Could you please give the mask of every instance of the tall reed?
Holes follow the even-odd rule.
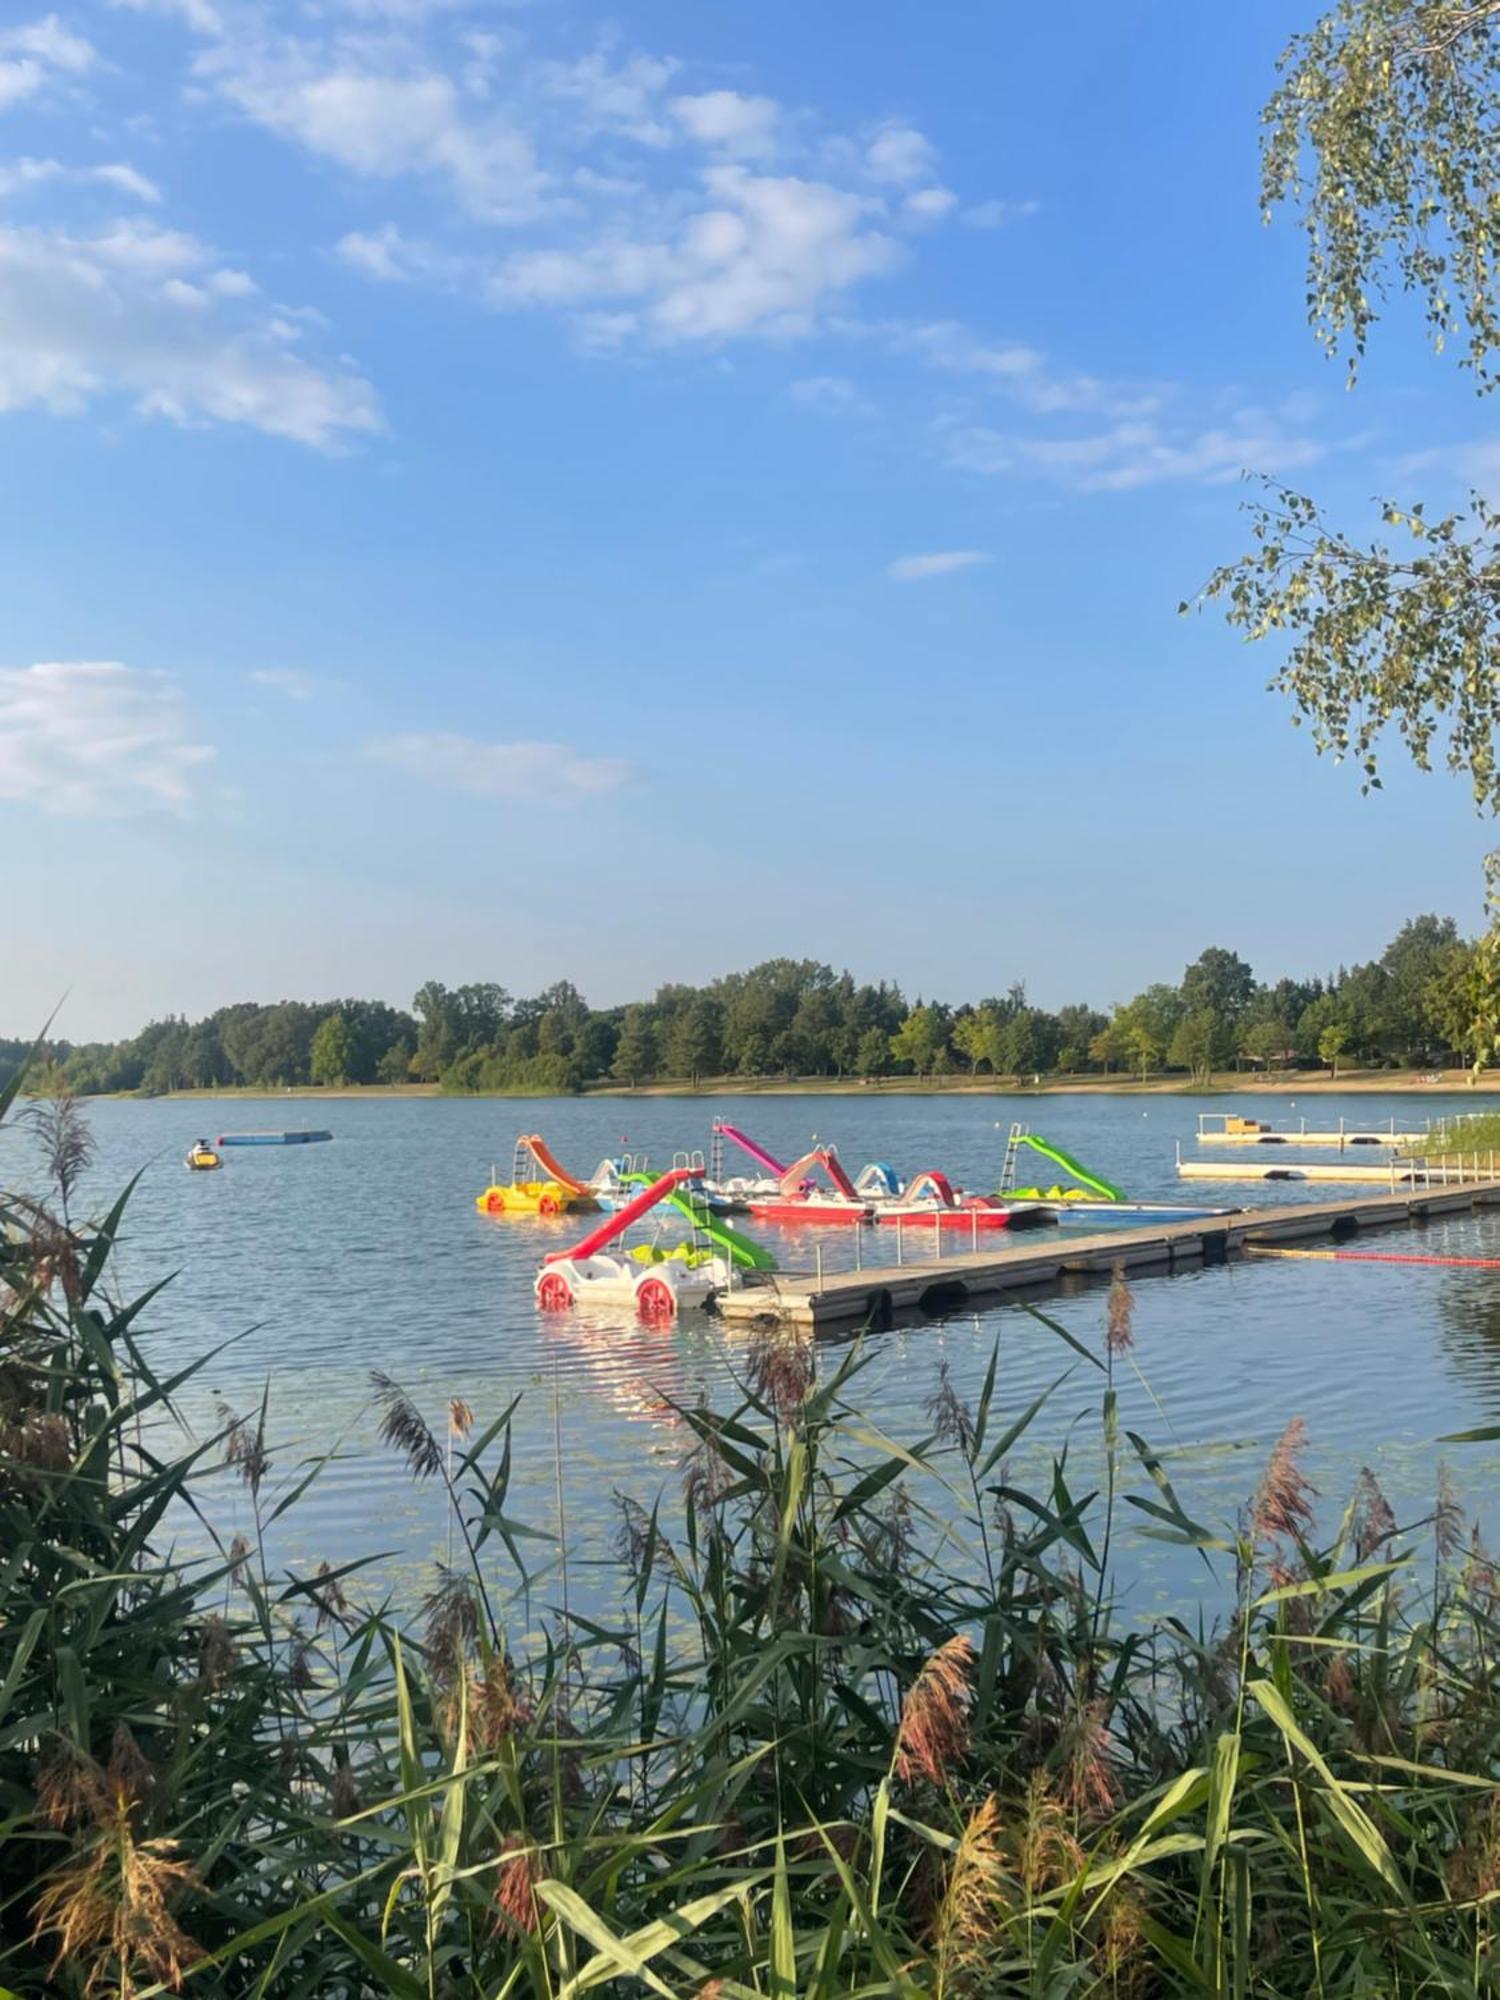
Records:
[[[444,1564],[419,1619],[361,1606],[358,1564],[276,1572],[266,1532],[310,1476],[279,1466],[272,1403],[173,1455],[171,1410],[193,1367],[159,1380],[138,1337],[152,1295],[123,1304],[104,1282],[125,1202],[95,1223],[78,1221],[70,1190],[0,1200],[0,1982],[16,1994],[469,1996],[678,1995],[1431,1995],[1494,1990],[1492,1912],[1500,1892],[1500,1581],[1445,1483],[1431,1517],[1402,1528],[1371,1483],[1321,1546],[1294,1420],[1240,1522],[1218,1529],[1190,1518],[1160,1458],[1120,1421],[1112,1372],[1131,1355],[1132,1302],[1117,1288],[1095,1349],[1058,1324],[1059,1396],[1099,1389],[1101,1490],[1063,1453],[1035,1479],[1016,1472],[1049,1399],[1008,1408],[998,1350],[972,1408],[939,1378],[924,1439],[898,1445],[865,1408],[862,1347],[817,1352],[783,1332],[756,1341],[728,1408],[679,1407],[690,1445],[680,1492],[622,1503],[615,1612],[558,1607],[535,1646],[513,1649],[541,1583],[522,1557],[546,1541],[511,1515],[509,1409],[487,1421],[379,1377],[372,1413],[408,1474],[441,1484],[463,1561]],[[1145,1631],[1116,1620],[1108,1549],[1124,1516],[1213,1567],[1231,1615],[1216,1629],[1169,1617]],[[206,1476],[226,1458],[247,1482],[257,1542],[190,1565],[172,1554],[171,1522],[189,1507],[214,1523]]]

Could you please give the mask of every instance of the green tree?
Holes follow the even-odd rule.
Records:
[[[889,1040],[890,1055],[898,1065],[905,1065],[918,1075],[935,1074],[944,1068],[947,1057],[948,1022],[946,1010],[937,1005],[917,1002],[899,1029]]]
[[[1177,1023],[1167,1050],[1167,1060],[1172,1067],[1190,1070],[1196,1081],[1207,1083],[1211,1078],[1218,1058],[1223,1031],[1222,1018],[1209,1008],[1201,1007],[1183,1015]]]
[[[626,1007],[611,1066],[611,1073],[619,1080],[632,1087],[652,1079],[657,1072],[658,1042],[650,1010],[644,1003]]]
[[[891,1059],[891,1037],[881,1028],[872,1026],[862,1032],[855,1053],[856,1058],[854,1068],[861,1076],[882,1076],[888,1072]]]
[[[696,1085],[702,1075],[716,1073],[722,1062],[723,1010],[717,1001],[705,994],[698,994],[677,1012],[666,1038],[666,1067],[669,1074],[688,1079]]]
[[[953,1048],[969,1062],[971,1074],[976,1074],[981,1064],[985,1064],[995,1073],[1002,1067],[1005,1023],[1001,1019],[993,1003],[986,1002],[979,1007],[964,1012],[954,1021],[951,1037]]]
[[[1307,302],[1318,338],[1349,356],[1351,382],[1391,283],[1423,300],[1434,346],[1457,345],[1480,390],[1494,386],[1500,322],[1496,293],[1500,263],[1500,43],[1493,0],[1341,0],[1281,58],[1282,79],[1264,114],[1262,193],[1266,209],[1289,203],[1300,210],[1307,241]],[[1418,767],[1429,770],[1435,754],[1469,782],[1480,811],[1500,810],[1500,762],[1494,753],[1500,690],[1500,511],[1477,493],[1468,508],[1430,519],[1419,501],[1380,502],[1383,534],[1371,541],[1350,534],[1306,496],[1275,485],[1251,509],[1252,547],[1214,573],[1204,591],[1251,640],[1274,635],[1285,651],[1273,685],[1288,695],[1319,749],[1357,761],[1365,790],[1378,786],[1381,740],[1393,729]],[[1491,875],[1491,918],[1500,915]]]
[[[1318,1039],[1318,1055],[1329,1064],[1331,1075],[1336,1077],[1338,1073],[1338,1060],[1348,1043],[1349,1031],[1342,1024],[1334,1022],[1321,1030]]]
[[[354,1039],[347,1022],[342,1014],[335,1012],[325,1017],[313,1036],[310,1053],[310,1073],[313,1082],[333,1086],[342,1086],[348,1081],[355,1050]]]
[[[414,1050],[410,1042],[403,1039],[393,1043],[378,1060],[376,1076],[380,1082],[389,1085],[399,1085],[409,1083],[411,1079]]]
[[[1240,1042],[1240,1050],[1246,1057],[1263,1064],[1270,1071],[1293,1050],[1293,1029],[1282,1019],[1264,1018],[1252,1023],[1244,1029]]]

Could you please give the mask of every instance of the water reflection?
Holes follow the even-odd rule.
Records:
[[[203,1436],[215,1430],[213,1393],[252,1408],[269,1381],[277,1475],[336,1443],[340,1452],[300,1506],[276,1524],[274,1560],[303,1563],[402,1548],[408,1560],[380,1571],[402,1587],[447,1543],[439,1495],[412,1484],[376,1435],[367,1371],[385,1367],[438,1423],[451,1396],[465,1397],[483,1426],[518,1395],[509,1514],[547,1530],[557,1522],[559,1469],[579,1572],[611,1546],[615,1490],[677,1506],[686,1435],[673,1403],[732,1402],[745,1335],[699,1317],[653,1332],[624,1316],[538,1316],[531,1287],[541,1253],[570,1241],[577,1224],[480,1217],[472,1199],[524,1123],[571,1163],[620,1150],[621,1136],[659,1161],[704,1140],[718,1110],[788,1158],[831,1136],[849,1165],[890,1158],[903,1170],[934,1163],[970,1187],[994,1186],[1011,1116],[1023,1118],[1140,1199],[1175,1199],[1174,1143],[1195,1131],[1197,1100],[1077,1097],[1009,1104],[1003,1098],[858,1098],[600,1102],[342,1101],[328,1108],[332,1146],[241,1152],[218,1175],[186,1175],[181,1154],[199,1129],[283,1121],[284,1106],[104,1102],[88,1107],[100,1152],[86,1195],[103,1204],[145,1163],[117,1262],[120,1285],[137,1292],[173,1269],[181,1274],[145,1316],[141,1336],[154,1365],[169,1373],[252,1326],[182,1391],[184,1418]],[[1333,1520],[1364,1462],[1375,1466],[1404,1519],[1429,1508],[1440,1434],[1500,1420],[1500,1271],[1276,1262],[1138,1281],[1135,1363],[1119,1380],[1122,1421],[1174,1456],[1172,1476],[1187,1509],[1206,1522],[1230,1521],[1254,1485],[1261,1457],[1293,1414],[1308,1419],[1311,1471]],[[1019,1475],[1037,1476],[1052,1448],[1068,1442],[1079,1485],[1099,1476],[1100,1376],[1052,1331],[1009,1302],[869,1337],[857,1394],[874,1423],[905,1443],[923,1435],[939,1365],[946,1360],[958,1393],[975,1401],[998,1339],[995,1425],[1011,1423],[1052,1383],[1058,1386],[1013,1455]],[[1144,1611],[1203,1589],[1198,1562],[1131,1530],[1116,1539],[1128,1602]],[[1436,1219],[1415,1244],[1430,1253],[1500,1255],[1500,1215]],[[1104,1337],[1104,1288],[1088,1286],[1041,1301],[1044,1311],[1095,1353]],[[1454,1452],[1456,1475],[1470,1496],[1491,1488],[1500,1457],[1485,1446]],[[1320,1117],[1404,1117],[1400,1099],[1319,1100]],[[802,1231],[766,1231],[784,1263],[808,1268],[817,1239]],[[822,1236],[827,1269],[872,1249],[847,1227]],[[0,1178],[24,1180],[22,1135],[0,1131]],[[1246,1115],[1288,1116],[1285,1100],[1244,1099]],[[1279,1183],[1265,1198],[1305,1201],[1320,1189]]]

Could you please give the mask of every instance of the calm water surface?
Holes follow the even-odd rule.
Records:
[[[384,1368],[410,1389],[440,1429],[448,1397],[465,1396],[483,1424],[519,1394],[511,1514],[549,1530],[558,1524],[557,1464],[576,1576],[610,1548],[616,1493],[675,1496],[686,1439],[668,1399],[726,1399],[742,1336],[699,1314],[658,1332],[621,1320],[538,1317],[530,1289],[542,1249],[568,1242],[579,1226],[481,1218],[472,1201],[496,1164],[506,1178],[516,1131],[541,1130],[563,1162],[579,1173],[626,1145],[664,1163],[677,1148],[707,1146],[710,1115],[723,1113],[784,1157],[833,1139],[850,1170],[875,1157],[908,1172],[934,1165],[976,1189],[995,1185],[1011,1117],[1024,1119],[1140,1199],[1184,1200],[1173,1148],[1192,1149],[1198,1110],[1231,1108],[1278,1122],[1407,1121],[1475,1107],[1473,1097],[1288,1100],[941,1097],[505,1101],[102,1101],[88,1108],[100,1151],[87,1193],[101,1207],[140,1168],[116,1271],[125,1293],[178,1273],[147,1315],[144,1344],[160,1372],[175,1371],[218,1342],[230,1343],[182,1394],[183,1419],[197,1436],[215,1431],[215,1397],[248,1410],[269,1384],[275,1482],[291,1483],[308,1457],[333,1452],[333,1462],[276,1530],[276,1556],[299,1563],[380,1553],[379,1575],[400,1592],[414,1589],[446,1542],[438,1494],[414,1485],[377,1439],[367,1371]],[[1254,1485],[1265,1450],[1293,1414],[1307,1419],[1311,1471],[1333,1520],[1362,1464],[1373,1465],[1404,1520],[1428,1512],[1442,1433],[1500,1420],[1500,1270],[1265,1261],[1136,1283],[1136,1364],[1120,1384],[1124,1420],[1164,1450],[1183,1501],[1203,1521],[1229,1519]],[[1031,1453],[1068,1440],[1085,1482],[1095,1452],[1100,1378],[1016,1305],[1003,1305],[869,1338],[861,1403],[890,1434],[918,1437],[942,1361],[972,1396],[999,1341],[1001,1404],[1014,1414],[1070,1365]],[[1122,1555],[1122,1595],[1138,1616],[1197,1592],[1199,1572],[1162,1545],[1138,1539]],[[188,1176],[180,1161],[191,1139],[223,1130],[330,1125],[333,1145],[231,1151],[220,1174]],[[1435,1221],[1418,1236],[1382,1235],[1376,1248],[1500,1257],[1500,1215]],[[1500,1458],[1487,1446],[1446,1448],[1462,1496],[1480,1515]],[[1090,1287],[1045,1307],[1096,1352],[1102,1340],[1104,1292]],[[1317,1187],[1224,1185],[1185,1197],[1223,1203],[1323,1198]],[[811,1236],[767,1230],[784,1266],[808,1268]],[[26,1140],[0,1133],[0,1174],[29,1179]],[[224,1535],[244,1525],[242,1492],[227,1476],[218,1490]],[[850,1231],[820,1231],[829,1264],[849,1257]]]

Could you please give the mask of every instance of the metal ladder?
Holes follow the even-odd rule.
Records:
[[[1027,1129],[1021,1122],[1014,1122],[1010,1128],[999,1184],[999,1191],[1002,1195],[1010,1192],[1015,1186],[1020,1146],[1027,1133]]]
[[[514,1147],[511,1180],[512,1185],[523,1185],[537,1179],[540,1171],[526,1139],[518,1138]]]

